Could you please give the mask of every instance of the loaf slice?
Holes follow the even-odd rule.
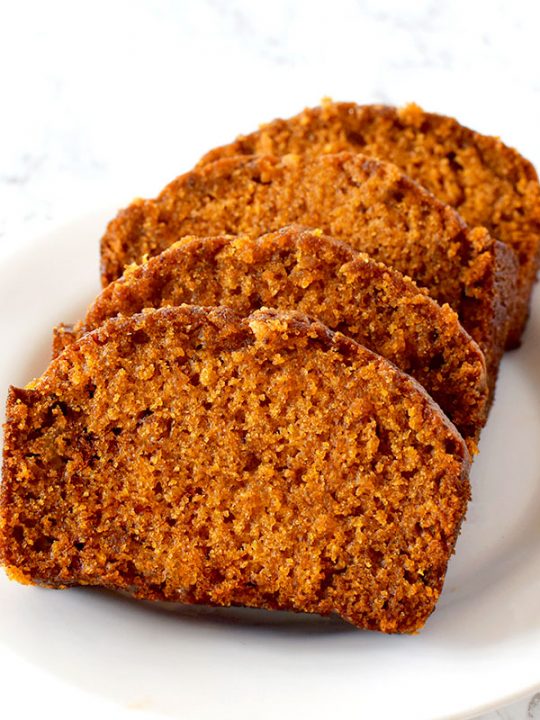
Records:
[[[203,235],[226,233],[260,234],[294,222],[316,227],[410,276],[442,304],[446,302],[457,312],[464,327],[484,351],[492,388],[507,334],[508,313],[515,294],[516,268],[512,252],[503,244],[495,242],[484,229],[469,230],[455,211],[440,202],[392,165],[351,153],[304,159],[300,157],[240,157],[221,160],[177,178],[154,200],[137,200],[110,223],[102,240],[102,272],[105,285],[121,275],[126,265],[157,254],[186,234]]]
[[[508,339],[509,348],[518,345],[527,318],[530,296],[540,260],[540,187],[534,167],[515,150],[504,145],[499,138],[485,136],[464,127],[452,118],[425,112],[414,104],[401,109],[385,106],[327,102],[320,107],[309,109],[290,119],[273,121],[251,134],[239,137],[237,141],[208,153],[200,163],[207,163],[224,157],[242,154],[271,154],[282,155],[293,153],[311,156],[329,152],[354,151],[393,162],[443,201],[457,209],[469,226],[482,225],[497,239],[505,242],[516,252],[520,269],[515,313]]]
[[[140,598],[338,614],[355,625],[390,632],[415,632],[434,609],[469,497],[467,448],[457,431],[418,384],[382,358],[298,313],[259,310],[244,320],[229,309],[183,306],[112,319],[71,346],[26,390],[11,388],[8,401],[0,507],[0,559],[13,579],[49,586],[96,585],[127,591]]]
[[[299,310],[320,320],[332,329],[338,329],[356,341],[386,358],[418,380],[447,414],[473,450],[487,416],[488,392],[483,352],[462,327],[455,313],[448,305],[441,307],[408,278],[316,230],[290,226],[259,238],[222,236],[209,238],[187,238],[142,265],[129,267],[122,278],[107,286],[90,307],[84,319],[73,328],[59,327],[55,335],[55,352],[59,353],[66,345],[116,315],[131,315],[147,308],[186,304],[228,306],[245,315],[262,306]]]

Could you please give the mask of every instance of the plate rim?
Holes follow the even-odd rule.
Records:
[[[98,219],[114,217],[115,211],[110,208],[121,206],[109,203],[105,205],[93,205],[76,211],[67,216],[60,222],[52,223],[40,231],[35,227],[26,233],[23,227],[15,236],[11,234],[9,242],[2,242],[0,246],[0,275],[6,271],[6,266],[12,257],[21,256],[31,251],[37,246],[42,246],[48,241],[59,237],[72,227],[83,226]],[[540,691],[540,676],[538,681],[493,700],[479,704],[467,711],[449,714],[440,714],[436,716],[437,720],[466,720],[519,701],[535,694]],[[12,649],[2,644],[0,636],[0,668],[2,664],[2,657],[4,649],[16,656],[24,663],[32,664],[27,658],[19,655]],[[60,686],[71,683],[45,668],[39,666],[38,670],[45,674],[52,674],[56,683]],[[95,697],[106,706],[117,702],[109,697],[102,694],[91,693]],[[155,718],[154,713],[149,714],[143,710],[139,710],[139,717]],[[99,290],[99,274],[97,264],[93,271],[96,279],[96,286]],[[86,688],[77,687],[77,691],[86,695],[90,694]],[[96,238],[96,260],[98,257],[98,238]]]

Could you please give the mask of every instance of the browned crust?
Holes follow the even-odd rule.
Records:
[[[514,317],[510,329],[508,348],[517,346],[527,319],[531,292],[540,262],[540,186],[534,166],[514,149],[507,146],[498,138],[483,135],[461,125],[454,118],[425,112],[415,104],[400,108],[387,106],[329,102],[320,107],[308,109],[289,119],[279,119],[264,125],[256,132],[239,137],[235,142],[212,150],[201,159],[200,166],[224,157],[262,153],[281,155],[292,152],[306,154],[347,150],[357,151],[393,162],[442,200],[456,208],[469,225],[483,225],[498,239],[510,245],[518,257],[520,270]]]
[[[243,237],[186,238],[140,266],[130,266],[121,278],[107,286],[89,308],[85,318],[74,327],[61,326],[55,330],[54,349],[56,355],[83,334],[94,329],[111,317],[138,313],[145,308],[187,304],[224,305],[246,314],[264,305],[299,310],[322,321],[332,329],[339,329],[361,344],[386,358],[419,381],[447,414],[473,449],[487,417],[488,397],[485,362],[482,351],[461,326],[456,315],[448,306],[442,307],[402,274],[319,232],[296,225],[257,238]]]
[[[271,156],[226,158],[179,177],[166,187],[157,199],[135,201],[109,224],[101,244],[102,274],[104,286],[119,276],[126,265],[157,254],[184,235],[246,232],[252,234],[263,233],[293,222],[315,226],[409,275],[441,303],[447,302],[458,314],[463,325],[484,351],[492,388],[502,350],[501,338],[507,325],[498,312],[506,304],[493,295],[501,287],[515,288],[516,278],[508,262],[503,269],[496,259],[495,241],[483,230],[470,231],[457,213],[404,175],[395,166],[356,154],[344,152],[305,160],[297,156],[279,159]]]
[[[165,308],[109,321],[68,348],[29,390],[9,390],[2,485],[0,491],[0,559],[12,577],[50,586],[99,585],[130,592],[138,597],[220,605],[241,604],[249,606],[338,614],[356,625],[391,632],[413,632],[421,627],[435,606],[469,498],[468,473],[470,458],[458,433],[418,384],[381,358],[300,314],[261,310],[244,320],[225,308]],[[137,419],[138,452],[161,452],[159,486],[149,500],[146,471],[136,476],[125,470],[134,461],[156,468],[154,461],[122,456],[132,438],[129,402],[135,412],[153,396],[162,374],[150,378],[147,370],[158,357],[169,380],[194,368],[238,367],[245,384],[257,374],[251,358],[266,359],[299,393],[301,414],[312,383],[339,383],[343,397],[332,396],[341,423],[345,422],[340,402],[356,417],[358,412],[371,411],[384,428],[394,428],[387,441],[404,445],[392,445],[383,483],[364,496],[378,508],[364,515],[346,507],[359,490],[353,475],[339,476],[355,441],[359,458],[384,457],[389,451],[379,439],[371,450],[358,438],[331,452],[346,454],[304,494],[303,485],[290,485],[281,469],[261,477],[250,463],[248,475],[229,477],[228,472],[238,452],[227,442],[228,466],[213,467],[212,453],[205,453],[209,471],[197,493],[206,492],[205,505],[194,503],[193,526],[180,527],[175,519],[184,503],[166,501],[170,478],[162,469],[180,463],[187,446],[177,440],[175,426],[166,423],[179,391],[170,385],[155,423],[165,422],[171,435],[156,441],[154,424],[142,433]],[[242,500],[252,486],[265,480],[258,491],[283,486],[284,509],[298,496],[295,523],[265,523],[276,503],[251,505]],[[247,571],[235,559],[239,543],[234,526],[223,522],[234,499],[235,524],[245,512],[250,524],[242,536]],[[283,541],[288,549],[292,578],[279,572],[268,561],[268,546]],[[218,394],[190,381],[185,387],[200,406],[197,417],[204,421],[206,401],[219,402],[225,385]],[[118,367],[127,373],[123,410],[114,406],[112,383],[118,381]],[[200,564],[180,558],[190,541],[206,543]],[[332,423],[328,405],[319,420],[313,412],[290,430],[311,429],[313,423]],[[201,509],[211,512],[212,535],[199,523]],[[244,545],[255,526],[262,528],[258,544]],[[252,427],[265,434],[273,408],[265,404],[266,422]],[[347,558],[347,564],[332,568],[330,557]],[[391,464],[397,452],[403,453],[403,469]],[[382,556],[375,541],[389,534]],[[221,433],[236,432],[231,417]],[[329,559],[319,568],[318,554],[324,550]],[[284,433],[286,422],[279,413],[274,418]],[[162,534],[161,524],[171,538],[163,548]],[[309,535],[295,540],[304,522]],[[181,357],[183,370],[169,371]],[[338,425],[328,425],[329,437],[334,437]],[[290,462],[297,456],[292,435]],[[394,426],[400,418],[407,418],[406,427]],[[243,387],[233,380],[237,398]],[[165,458],[166,449],[175,448],[173,457]],[[310,368],[305,382],[300,367]],[[261,371],[265,387],[268,381],[267,370]],[[420,459],[423,452],[429,453],[430,462]],[[177,423],[192,421],[175,415]],[[219,493],[228,499],[224,509]],[[197,364],[204,356],[209,365]],[[313,464],[324,462],[313,455]],[[105,467],[114,460],[114,471]]]

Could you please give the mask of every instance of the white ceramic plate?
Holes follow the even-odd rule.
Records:
[[[496,400],[472,474],[474,496],[438,608],[419,635],[401,637],[362,632],[336,620],[248,610],[212,610],[148,604],[97,590],[54,591],[22,586],[0,575],[0,712],[17,707],[19,715],[63,718],[79,717],[163,717],[162,713],[185,720],[247,720],[357,718],[441,719],[470,717],[540,688],[540,296],[539,292],[522,348],[504,357]],[[23,385],[43,370],[48,360],[52,325],[77,319],[98,289],[98,240],[113,210],[88,215],[39,239],[30,239],[0,259],[1,342],[0,371],[0,401],[3,405],[8,384]]]

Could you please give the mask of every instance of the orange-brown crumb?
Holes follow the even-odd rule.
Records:
[[[226,233],[261,234],[294,222],[316,227],[410,276],[441,303],[447,302],[458,314],[463,325],[484,351],[490,379],[493,386],[508,330],[508,319],[515,297],[516,266],[512,251],[502,244],[494,241],[483,228],[469,230],[456,212],[409,179],[395,166],[352,153],[343,153],[308,159],[298,156],[295,163],[272,157],[240,157],[221,160],[179,177],[166,187],[157,199],[137,202],[120,212],[110,224],[102,240],[102,265],[104,285],[120,276],[125,266],[147,255],[157,254],[187,234],[202,235]]]
[[[239,137],[237,141],[211,151],[202,159],[201,164],[240,154],[295,154],[307,156],[344,151],[353,151],[391,161],[446,203],[457,209],[468,224],[484,226],[497,239],[505,242],[514,250],[519,261],[520,271],[514,316],[508,340],[508,347],[517,346],[527,318],[530,296],[540,260],[540,187],[534,167],[515,150],[504,145],[499,138],[481,135],[459,124],[455,119],[426,112],[413,103],[401,109],[379,105],[359,105],[352,103],[335,103],[326,101],[321,107],[305,110],[297,116],[286,120],[278,119],[262,126],[258,132]]]
[[[0,504],[0,559],[12,575],[50,586],[96,585],[125,590],[139,597],[185,602],[289,609],[326,614],[334,611],[357,626],[395,633],[419,630],[435,606],[469,497],[467,449],[457,432],[419,385],[382,358],[300,314],[259,310],[244,320],[228,309],[207,309],[183,306],[112,319],[77,341],[55,360],[31,390],[10,389]]]
[[[255,239],[248,237],[186,238],[141,266],[129,265],[122,278],[106,287],[88,310],[85,319],[72,328],[61,326],[55,332],[55,352],[60,352],[66,345],[111,317],[141,312],[145,308],[187,304],[224,305],[246,315],[262,306],[301,310],[385,357],[418,380],[439,404],[474,449],[487,415],[488,395],[484,357],[480,349],[462,328],[456,315],[448,306],[441,307],[409,279],[392,269],[324,235],[321,230],[291,226]]]

